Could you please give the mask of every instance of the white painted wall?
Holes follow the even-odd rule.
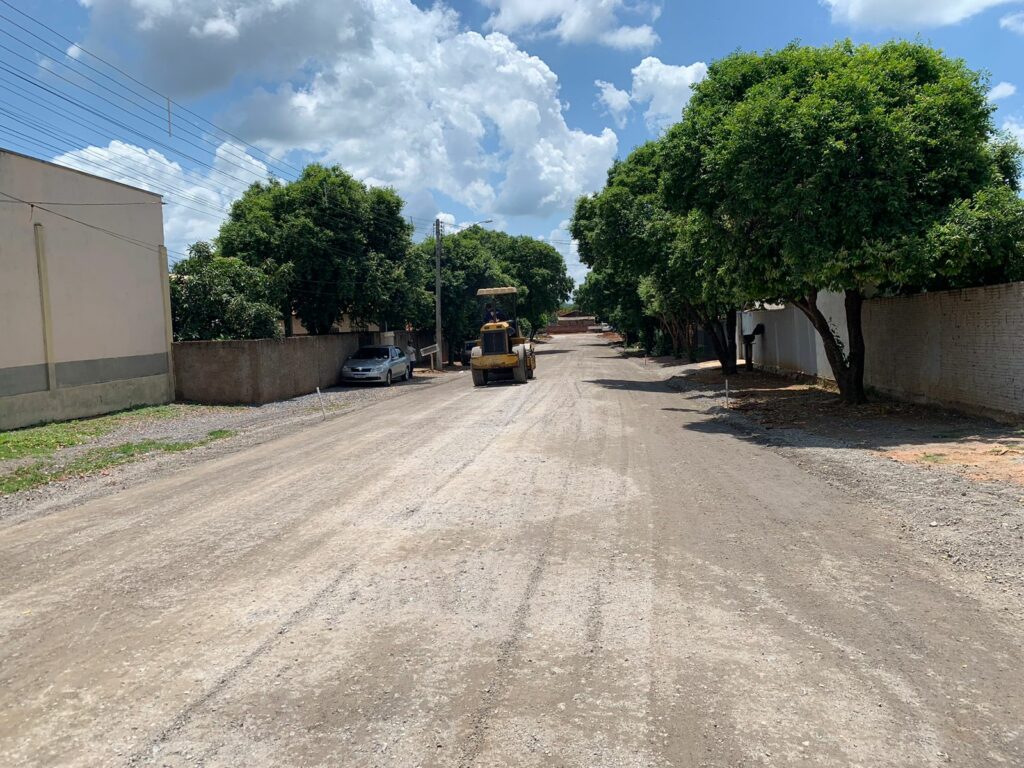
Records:
[[[902,399],[959,408],[968,411],[994,415],[1024,416],[1024,282],[1001,285],[865,301],[863,323],[866,346],[865,382],[868,387]],[[773,371],[799,373],[831,380],[833,376],[818,335],[801,311],[790,307],[743,313],[743,331],[749,333],[757,323],[765,324],[765,334],[754,343],[753,362],[758,367]],[[818,304],[846,342],[845,313],[841,294],[822,294]]]
[[[19,369],[46,364],[41,293],[34,228],[41,223],[48,278],[52,340],[52,362],[68,373],[63,387],[58,374],[51,391],[70,388],[74,372],[78,379],[92,371],[128,371],[140,359],[169,355],[169,319],[165,314],[166,258],[163,248],[162,201],[158,195],[0,149],[0,386],[22,374]],[[0,391],[0,428],[47,419],[74,416],[135,405],[140,398],[151,401],[162,387],[162,402],[173,396],[168,359],[163,382],[153,382],[125,397],[113,396],[117,386],[101,386],[89,397],[34,392],[14,395]],[[75,412],[64,415],[55,399],[59,395]],[[111,365],[82,362],[115,360]]]

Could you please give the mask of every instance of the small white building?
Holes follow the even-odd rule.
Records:
[[[163,241],[162,201],[160,195],[0,149],[0,429],[99,414],[139,405],[172,401],[171,328],[166,252]]]

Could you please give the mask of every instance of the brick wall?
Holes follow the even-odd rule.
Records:
[[[897,398],[957,408],[961,410],[1000,417],[1024,417],[1024,282],[955,291],[935,292],[908,297],[877,299],[865,302],[863,322],[866,344],[866,386]],[[833,378],[819,338],[804,316],[792,307],[744,313],[743,328],[748,333],[757,322],[765,324],[765,334],[755,342],[753,359],[756,366],[771,370],[802,373],[828,379]],[[841,296],[826,293],[818,303],[845,340],[845,321]]]
[[[318,387],[325,388],[339,384],[342,362],[362,344],[376,342],[377,334],[346,333],[315,336],[308,335],[277,339],[179,342],[174,344],[173,356],[176,388],[176,399],[211,404],[261,404],[312,393]]]

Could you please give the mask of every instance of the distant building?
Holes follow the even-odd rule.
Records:
[[[550,323],[545,330],[550,334],[584,333],[599,330],[595,316],[584,314],[577,310],[561,310],[554,322]]]
[[[173,399],[170,311],[166,252],[163,245],[162,201],[160,195],[0,149],[0,430],[43,422],[95,415],[138,405],[164,403]]]

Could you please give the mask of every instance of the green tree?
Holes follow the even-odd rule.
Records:
[[[277,301],[289,323],[293,309],[310,334],[327,333],[346,312],[354,322],[371,322],[394,327],[423,321],[428,311],[428,298],[423,288],[423,266],[412,259],[411,227],[402,217],[402,199],[392,190],[367,187],[340,168],[310,164],[296,181],[285,184],[275,180],[252,185],[234,205],[216,240],[222,255],[237,258],[264,271],[271,279]]]
[[[176,263],[171,274],[170,289],[174,338],[179,341],[202,340],[270,338],[279,335],[280,313],[272,303],[271,282],[261,270],[247,265],[237,259],[217,256],[209,243],[201,241],[188,246],[189,257]]]
[[[732,276],[741,294],[753,300],[786,300],[803,311],[818,332],[844,401],[863,402],[864,344],[860,318],[865,295],[881,290],[905,290],[925,285],[941,268],[935,252],[919,245],[983,189],[1007,185],[1015,150],[996,152],[990,142],[994,134],[984,79],[961,62],[918,43],[897,42],[875,47],[841,44],[826,48],[789,47],[762,55],[736,54],[710,66],[708,78],[698,85],[681,121],[666,137],[664,188],[668,205],[678,211],[700,210],[722,236],[721,271]],[[844,294],[849,344],[845,345],[816,302],[821,289]]]
[[[554,313],[571,296],[573,282],[567,271],[564,259],[553,246],[530,236],[513,236],[501,231],[487,230],[480,227],[471,227],[455,236],[475,239],[495,257],[509,279],[509,284],[518,288],[518,313],[520,318],[526,320],[531,332],[544,327],[547,317]]]
[[[479,289],[515,284],[506,267],[489,247],[483,235],[486,231],[479,227],[473,227],[455,234],[442,236],[442,289],[441,296],[443,336],[448,345],[450,358],[457,354],[466,340],[477,337],[481,322],[481,310],[475,295]],[[434,239],[428,239],[415,246],[416,255],[421,262],[434,265]],[[433,286],[433,270],[429,283]]]
[[[684,345],[691,359],[696,357],[696,325],[703,327],[726,374],[736,371],[735,319],[736,299],[715,266],[722,239],[712,243],[712,234],[703,225],[707,220],[669,209],[662,191],[661,141],[654,141],[637,148],[625,161],[617,162],[609,172],[606,186],[598,194],[578,200],[570,230],[580,243],[580,257],[600,276],[601,291],[591,292],[605,301],[604,314],[617,316],[628,339],[630,332],[641,333],[649,348],[654,322],[671,341],[671,349],[678,355]]]

